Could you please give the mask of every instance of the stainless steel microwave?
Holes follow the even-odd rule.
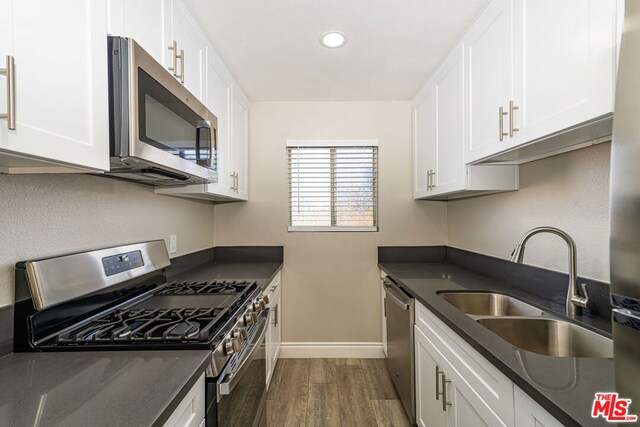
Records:
[[[108,40],[109,62],[110,163],[110,170],[107,175],[156,186],[182,185],[217,182],[217,118],[168,71],[131,38],[109,36]]]

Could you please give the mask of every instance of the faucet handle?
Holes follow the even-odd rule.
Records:
[[[575,295],[571,297],[571,301],[574,305],[585,308],[590,308],[592,304],[588,294],[587,287],[588,286],[584,283],[583,282],[580,286],[582,290],[583,297],[581,297],[577,295]]]

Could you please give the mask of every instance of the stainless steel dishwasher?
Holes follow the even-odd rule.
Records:
[[[387,365],[396,389],[411,423],[415,425],[415,390],[414,367],[414,334],[413,330],[414,322],[414,299],[408,295],[389,277],[384,277],[383,282],[385,289],[385,306],[387,333]]]

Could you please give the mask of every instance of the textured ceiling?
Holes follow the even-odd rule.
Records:
[[[253,101],[270,100],[333,101],[356,100],[410,100],[429,75],[459,39],[463,31],[488,1],[481,0],[186,0],[189,7],[240,84]],[[319,43],[320,36],[328,30],[338,30],[347,34],[347,44],[341,49],[325,49]]]

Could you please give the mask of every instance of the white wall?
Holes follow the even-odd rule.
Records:
[[[285,259],[283,274],[283,341],[289,342],[380,342],[380,306],[377,252],[378,245],[437,245],[446,243],[446,204],[437,202],[415,202],[412,196],[411,165],[411,108],[409,102],[261,102],[250,105],[250,194],[248,203],[216,205],[215,224],[215,245],[285,245]],[[379,232],[343,233],[287,233],[288,211],[286,148],[286,139],[379,139]]]
[[[609,183],[610,143],[606,143],[526,164],[520,167],[520,191],[450,202],[448,206],[448,245],[507,259],[523,233],[532,228],[544,225],[561,228],[572,236],[577,246],[578,275],[609,282]],[[567,272],[566,245],[560,238],[545,234],[532,237],[527,246],[524,262],[560,271]]]
[[[168,239],[170,234],[176,234],[178,238],[178,252],[172,257],[213,246],[213,204],[153,194],[152,188],[106,178],[86,175],[0,175],[0,305],[12,304],[13,300],[13,266],[19,261],[90,249],[154,239]]]

